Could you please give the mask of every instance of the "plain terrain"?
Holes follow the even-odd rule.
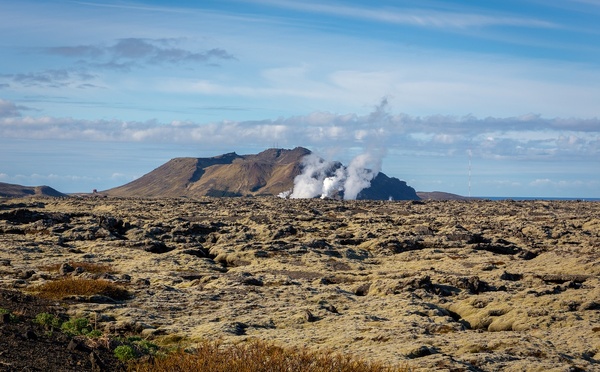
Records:
[[[569,201],[373,201],[289,200],[274,197],[250,198],[152,199],[86,197],[53,199],[5,199],[0,202],[0,287],[34,293],[40,285],[66,276],[98,278],[99,274],[60,265],[84,263],[111,267],[99,278],[121,284],[133,294],[129,300],[116,300],[103,296],[69,298],[68,313],[95,319],[99,328],[114,334],[133,330],[152,340],[167,338],[190,344],[203,339],[220,339],[229,344],[261,339],[284,345],[333,350],[368,359],[425,370],[478,370],[539,371],[600,370],[600,203]]]

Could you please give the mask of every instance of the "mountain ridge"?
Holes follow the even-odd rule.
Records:
[[[43,185],[41,186],[25,186],[16,184],[4,183],[0,182],[0,197],[6,198],[29,197],[37,197],[41,196],[54,197],[67,197],[68,195],[62,193],[56,190],[51,187]]]
[[[101,192],[106,195],[125,197],[131,196],[144,197],[197,197],[208,196],[217,197],[278,195],[288,192],[294,188],[295,178],[303,172],[302,159],[313,152],[300,146],[293,149],[267,149],[257,154],[239,155],[234,152],[208,158],[174,158],[132,182]],[[358,199],[389,200],[420,200],[415,190],[399,179],[387,176],[380,172],[372,181],[371,186],[361,191]]]

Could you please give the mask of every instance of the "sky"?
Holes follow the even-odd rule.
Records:
[[[383,173],[405,181],[419,191],[442,191],[471,196],[600,198],[600,22],[600,0],[378,1],[284,0],[122,1],[0,0],[0,182],[28,185],[48,185],[64,192],[88,192],[116,187],[136,179],[175,157],[209,157],[225,153],[252,154],[273,147],[284,148],[305,147],[325,158],[349,163],[354,157],[376,149]]]

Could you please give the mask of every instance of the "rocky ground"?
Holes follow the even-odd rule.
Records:
[[[127,199],[101,198],[7,199],[0,201],[0,287],[33,293],[40,284],[64,276],[98,277],[84,270],[56,270],[61,264],[82,262],[107,265],[112,269],[101,278],[123,284],[133,295],[128,301],[113,301],[103,296],[72,298],[65,310],[73,316],[88,316],[98,322],[98,327],[109,333],[134,331],[150,339],[171,338],[187,344],[207,337],[235,343],[257,338],[288,346],[304,346],[314,349],[332,349],[364,358],[408,366],[414,370],[495,371],[591,371],[600,369],[600,203],[569,201],[383,201],[290,200],[275,198]],[[10,363],[0,349],[0,363]]]

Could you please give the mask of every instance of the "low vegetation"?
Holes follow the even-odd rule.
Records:
[[[2,317],[6,317],[6,321],[11,322],[17,322],[19,319],[18,315],[7,309],[1,308],[0,309],[0,316]]]
[[[244,344],[232,345],[223,345],[218,342],[206,341],[199,343],[192,351],[180,350],[164,355],[157,355],[152,361],[142,360],[132,361],[129,366],[129,371],[142,372],[194,371],[206,371],[223,372],[230,371],[243,372],[266,371],[278,372],[291,371],[326,372],[373,372],[377,371],[390,372],[410,371],[405,367],[394,367],[375,362],[370,362],[359,360],[350,356],[324,351],[312,351],[302,348],[284,348],[261,341],[255,341]]]
[[[71,296],[104,296],[116,301],[123,300],[130,298],[129,292],[121,286],[106,280],[98,279],[91,279],[71,277],[70,277],[47,282],[36,288],[36,290],[41,297],[53,299],[62,299]]]
[[[127,364],[128,370],[134,372],[200,371],[226,372],[230,371],[243,372],[265,371],[276,372],[299,371],[316,372],[403,372],[410,371],[409,367],[396,367],[377,362],[364,361],[350,356],[328,351],[311,351],[305,348],[286,348],[258,340],[235,345],[225,345],[217,341],[202,341],[189,349],[161,347],[151,341],[135,335],[126,337],[106,335],[94,327],[87,318],[65,318],[49,313],[44,312],[37,315],[33,321],[43,326],[49,334],[55,331],[61,332],[68,336],[85,340],[88,345],[98,344],[97,339],[104,340],[103,345],[111,350],[115,358]],[[9,313],[3,309],[0,309],[0,313]]]

